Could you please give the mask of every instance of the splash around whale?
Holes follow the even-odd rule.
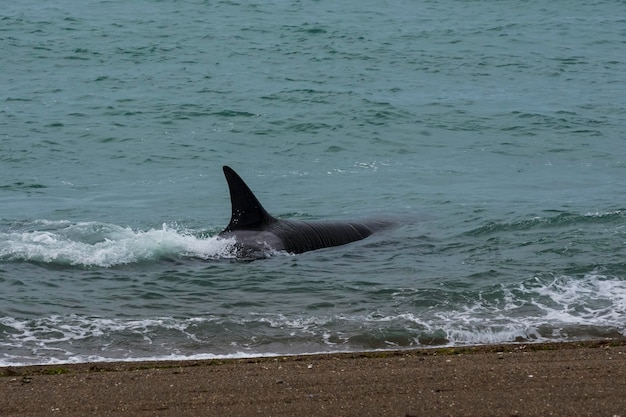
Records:
[[[364,239],[376,232],[391,226],[393,222],[384,220],[346,221],[297,221],[278,219],[268,213],[250,189],[238,174],[228,166],[224,166],[223,170],[228,184],[231,198],[232,214],[228,225],[218,236],[222,238],[234,238],[237,255],[243,257],[257,257],[270,251],[284,251],[294,254],[330,247],[342,245]]]

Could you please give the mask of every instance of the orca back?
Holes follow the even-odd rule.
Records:
[[[223,170],[229,186],[232,210],[231,219],[228,225],[219,235],[223,237],[235,237],[239,250],[243,253],[253,253],[267,249],[282,250],[292,253],[299,253],[328,247],[337,246],[364,239],[376,231],[389,226],[389,222],[381,221],[357,222],[320,222],[296,221],[276,219],[265,210],[257,198],[237,173],[228,166],[224,166]]]

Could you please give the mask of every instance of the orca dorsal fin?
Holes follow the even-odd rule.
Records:
[[[232,210],[231,219],[224,232],[228,232],[238,230],[251,230],[260,229],[266,225],[276,221],[263,207],[251,190],[236,172],[228,166],[223,166],[223,170],[228,184],[230,193]]]

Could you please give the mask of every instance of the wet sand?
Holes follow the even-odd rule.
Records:
[[[0,416],[85,416],[89,415],[162,416],[505,416],[626,416],[626,339],[574,343],[507,345],[384,352],[225,360],[166,362],[102,363],[0,368]]]

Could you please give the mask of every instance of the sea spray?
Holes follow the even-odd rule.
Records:
[[[45,230],[10,231],[0,233],[0,261],[20,261],[67,265],[106,267],[180,257],[195,257],[204,259],[234,258],[233,241],[212,236],[204,236],[200,233],[163,224],[160,229],[138,230],[111,224],[92,222],[73,223],[65,221],[54,222],[46,221],[38,221],[29,226],[45,225]]]

